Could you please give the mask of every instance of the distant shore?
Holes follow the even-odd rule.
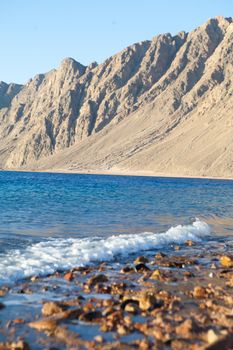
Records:
[[[117,171],[111,170],[92,170],[94,169],[88,170],[60,169],[44,169],[42,170],[38,169],[34,169],[21,168],[17,169],[0,169],[0,171],[21,172],[49,173],[70,174],[94,175],[98,175],[121,176],[127,176],[150,177],[174,178],[195,179],[199,179],[233,181],[233,177],[229,176],[229,177],[222,176],[224,177],[217,176],[199,175],[174,174],[168,173],[162,173],[150,171],[135,171],[115,170]]]

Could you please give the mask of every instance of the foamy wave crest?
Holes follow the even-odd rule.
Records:
[[[189,225],[172,227],[167,231],[163,233],[155,233],[147,232],[139,234],[115,235],[104,239],[96,238],[77,239],[73,238],[65,239],[52,239],[31,245],[23,250],[14,250],[5,255],[0,257],[0,281],[4,282],[8,282],[35,275],[46,275],[62,269],[63,270],[87,264],[92,262],[105,261],[110,261],[119,255],[126,256],[132,253],[139,253],[143,251],[148,250],[165,247],[172,243],[181,244],[190,239],[197,242],[202,240],[203,237],[210,234],[210,228],[206,223],[196,219],[196,221]]]

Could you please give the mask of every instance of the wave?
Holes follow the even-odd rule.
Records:
[[[146,232],[138,234],[124,234],[111,236],[105,239],[96,237],[81,239],[74,238],[62,239],[51,239],[31,245],[21,250],[14,250],[7,253],[0,257],[0,282],[12,282],[24,278],[32,276],[43,276],[53,273],[58,270],[64,270],[96,262],[105,261],[111,261],[120,255],[125,257],[133,253],[140,253],[143,251],[166,247],[170,244],[181,244],[189,239],[198,242],[210,234],[210,227],[204,222],[197,219],[190,225],[180,225],[172,227],[163,233],[158,233]]]

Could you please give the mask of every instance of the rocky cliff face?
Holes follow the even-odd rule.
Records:
[[[19,93],[23,86],[18,84],[13,84],[15,83],[8,84],[4,82],[0,81],[0,108],[9,108],[12,100],[15,96]]]
[[[58,69],[36,76],[24,86],[7,86],[0,82],[0,164],[3,168],[34,167],[42,168],[42,164],[58,164],[59,168],[82,169],[94,168],[109,169],[116,167],[137,170],[141,168],[156,171],[163,169],[170,171],[176,157],[156,148],[161,147],[167,139],[178,132],[188,122],[189,126],[199,124],[199,137],[203,130],[203,124],[209,124],[209,135],[217,119],[212,125],[209,121],[215,114],[232,127],[228,114],[233,106],[232,96],[233,28],[232,20],[220,17],[212,19],[189,34],[182,32],[175,36],[169,34],[159,35],[151,40],[138,43],[109,58],[102,64],[94,63],[86,67],[70,58],[64,60]],[[181,168],[188,169],[189,153],[185,154],[187,166],[182,163]],[[179,136],[179,143],[190,142],[184,137]],[[165,159],[170,158],[170,163],[159,158],[161,153]]]

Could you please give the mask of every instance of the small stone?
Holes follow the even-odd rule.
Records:
[[[152,348],[152,347],[148,340],[144,339],[140,340],[139,344],[139,348],[142,350],[148,350]]]
[[[214,304],[212,300],[207,300],[205,304],[206,307],[209,308],[213,308]]]
[[[136,305],[137,306],[139,305],[139,301],[134,299],[125,299],[121,304],[121,309],[124,310],[126,309],[127,305],[132,304]]]
[[[194,244],[196,243],[191,240],[186,240],[185,243],[187,246],[191,246],[196,245]]]
[[[134,314],[136,314],[140,313],[140,309],[138,305],[137,304],[133,302],[134,303],[130,302],[132,303],[129,303],[126,305],[124,310],[127,312]]]
[[[216,333],[215,333],[213,329],[209,329],[211,330],[208,330],[207,335],[207,340],[209,344],[215,343],[218,339],[218,337]]]
[[[44,304],[42,308],[42,315],[45,316],[50,316],[64,311],[65,308],[60,306],[58,303],[54,302],[48,302],[44,303]]]
[[[99,311],[90,311],[88,312],[87,312],[83,314],[82,313],[80,317],[79,318],[80,320],[88,322],[92,322],[97,320],[98,319],[102,318],[102,313]]]
[[[233,305],[233,297],[229,295],[230,296],[225,297],[225,299],[227,303],[227,304],[232,305]]]
[[[99,343],[103,343],[104,341],[104,340],[103,336],[99,335],[98,335],[94,337],[94,340]]]
[[[157,280],[158,280],[161,276],[162,275],[160,270],[158,269],[154,271],[153,271],[150,277],[150,279]]]
[[[108,281],[107,275],[106,277],[104,274],[98,274],[100,275],[92,276],[87,282],[87,283],[89,286],[93,286],[99,283],[109,282]]]
[[[138,263],[140,264],[135,265],[135,270],[138,272],[145,272],[150,271],[150,268],[148,267],[143,263]]]
[[[161,252],[158,252],[155,256],[156,259],[161,259],[165,257],[167,257],[167,255]]]
[[[29,350],[29,346],[26,342],[22,340],[19,340],[16,342],[11,343],[8,349],[11,350]]]
[[[176,334],[183,336],[184,338],[189,337],[190,333],[195,332],[197,332],[199,329],[197,325],[194,321],[195,320],[190,319],[186,319],[185,321],[180,324],[180,325],[176,327],[175,332],[176,330]]]
[[[180,301],[178,300],[172,300],[169,305],[169,310],[177,311],[181,309],[182,305]]]
[[[205,288],[200,286],[196,286],[193,291],[193,296],[196,298],[204,298],[206,295],[206,290]]]
[[[142,256],[140,256],[136,258],[134,262],[135,265],[142,263],[144,264],[149,263],[149,261],[146,257]]]
[[[123,273],[133,273],[135,271],[132,267],[126,266],[122,268],[120,272]]]
[[[144,293],[139,297],[138,302],[139,300],[139,306],[141,310],[146,311],[150,309],[154,309],[154,308],[162,306],[162,303],[157,301],[154,295],[148,294],[149,293]]]
[[[127,328],[122,325],[118,325],[117,328],[117,333],[120,335],[126,335],[128,332]]]
[[[38,279],[38,276],[32,276],[31,279],[32,282],[34,282],[38,281],[39,277]]]
[[[34,328],[40,331],[40,330],[44,331],[45,330],[54,330],[56,328],[57,324],[58,323],[54,320],[39,320],[37,321],[31,322],[27,325],[29,325],[29,327]]]
[[[171,349],[174,350],[191,350],[191,348],[187,342],[187,340],[181,339],[175,339],[171,341]],[[198,347],[197,349],[195,350],[198,350]],[[195,349],[194,347],[192,348]],[[202,349],[204,350],[204,348]],[[200,346],[199,348],[200,349]]]
[[[104,317],[108,316],[108,315],[112,314],[116,311],[115,308],[114,308],[111,306],[107,307],[106,309],[104,309],[102,313]]]
[[[214,263],[212,263],[210,267],[212,269],[217,269],[217,265]]]
[[[104,299],[102,302],[103,307],[109,307],[114,305],[114,301],[111,299]]]
[[[127,315],[127,316],[124,317],[124,321],[125,325],[130,326],[132,325],[132,318],[131,317]]]
[[[223,267],[227,267],[229,268],[233,267],[233,257],[225,255],[226,256],[222,256],[220,259],[220,262]]]
[[[25,322],[25,320],[20,318],[18,319],[16,319],[11,322],[14,324],[24,324]]]
[[[188,278],[195,277],[193,273],[189,271],[186,271],[183,273],[184,277]]]
[[[0,297],[4,297],[8,292],[8,288],[4,288],[0,289]]]
[[[111,294],[122,294],[127,287],[128,286],[124,283],[123,282],[119,283],[113,283],[111,286]]]
[[[74,278],[74,277],[72,272],[68,272],[64,275],[64,279],[68,281],[72,281]]]

